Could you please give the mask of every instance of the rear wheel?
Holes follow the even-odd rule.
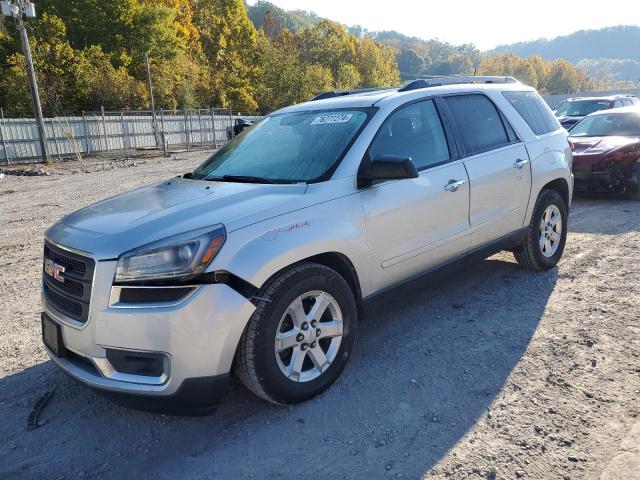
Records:
[[[246,328],[239,345],[236,364],[238,377],[249,390],[268,401],[279,404],[289,404],[302,402],[317,395],[327,388],[337,379],[345,365],[353,347],[356,331],[356,306],[353,294],[345,280],[334,270],[318,264],[304,263],[284,272],[272,281],[260,295],[260,301]]]
[[[520,265],[533,270],[543,271],[554,267],[561,258],[566,242],[568,214],[566,203],[560,194],[554,190],[543,189],[537,200],[529,227],[523,244],[513,251],[515,258]]]

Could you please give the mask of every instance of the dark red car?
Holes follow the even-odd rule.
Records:
[[[626,193],[640,199],[640,107],[630,107],[611,110],[600,111],[589,115],[576,124],[569,132],[569,138],[573,151],[573,171],[575,178],[575,192],[613,192]]]

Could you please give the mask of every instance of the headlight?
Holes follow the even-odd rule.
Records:
[[[203,273],[209,264],[220,250],[226,239],[226,230],[220,225],[181,234],[148,244],[121,255],[118,260],[115,278],[115,283],[138,282],[147,280],[170,280],[174,279],[185,280]]]

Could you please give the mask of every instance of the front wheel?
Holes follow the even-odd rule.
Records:
[[[560,259],[564,250],[567,235],[568,217],[567,205],[561,195],[556,190],[543,189],[538,197],[525,239],[521,246],[514,250],[515,259],[521,266],[531,269],[541,271],[548,270],[554,267]]]
[[[319,394],[327,388],[338,378],[346,363],[354,344],[357,325],[356,305],[353,294],[346,281],[334,270],[318,264],[304,263],[287,270],[269,283],[260,296],[259,303],[247,326],[239,344],[236,361],[238,377],[249,390],[270,402],[283,405],[303,402]]]

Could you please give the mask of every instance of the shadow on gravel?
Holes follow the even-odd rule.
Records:
[[[330,391],[305,404],[284,409],[266,404],[237,386],[211,416],[196,418],[169,417],[138,412],[119,407],[65,377],[48,362],[0,380],[0,435],[6,439],[0,446],[0,478],[211,478],[230,479],[253,478],[416,478],[429,470],[479,420],[500,390],[518,391],[520,387],[509,382],[509,375],[529,345],[556,282],[557,271],[536,274],[522,270],[502,254],[447,276],[415,281],[368,302],[366,318],[360,325],[356,349],[343,375]],[[27,419],[35,401],[45,392],[57,386],[56,392],[40,415],[41,427],[27,433]]]

